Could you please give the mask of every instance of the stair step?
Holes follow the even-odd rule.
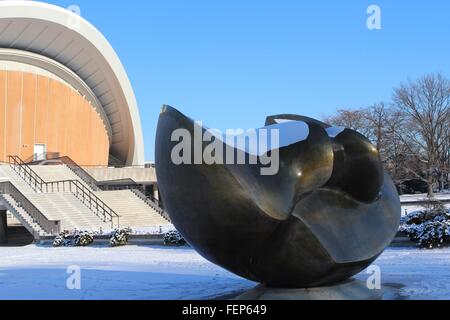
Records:
[[[111,221],[104,222],[101,214],[95,214],[95,208],[88,208],[87,204],[70,192],[46,193],[36,192],[8,165],[0,166],[0,176],[6,176],[49,220],[57,220],[61,221],[61,229],[85,229],[93,231],[101,229],[111,229]],[[94,194],[104,202],[109,207],[119,215],[120,223],[123,226],[140,227],[147,227],[160,226],[169,224],[158,212],[146,203],[130,190],[117,190],[115,191],[95,191]],[[56,165],[44,166],[31,166],[33,170],[45,181],[49,182],[53,181],[74,180],[78,180],[84,185],[89,188],[70,168],[64,165]],[[28,223],[32,223],[32,220],[22,219]]]

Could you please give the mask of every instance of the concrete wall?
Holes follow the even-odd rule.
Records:
[[[101,117],[87,100],[71,87],[60,81],[41,75],[27,72],[0,70],[0,161],[8,161],[8,155],[18,155],[23,159],[27,159],[33,156],[35,144],[46,144],[46,152],[53,152],[58,153],[62,156],[67,155],[80,165],[107,165],[110,145],[107,131]]]
[[[85,170],[98,181],[106,181],[126,179],[128,178],[132,179],[136,182],[145,184],[154,183],[156,182],[156,175],[155,168],[139,168],[135,167],[115,168],[105,168],[107,167],[99,168],[94,168],[84,167]]]

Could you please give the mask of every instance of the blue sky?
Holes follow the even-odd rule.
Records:
[[[78,0],[74,1],[46,1],[65,7],[76,3],[81,9],[81,14],[106,36],[123,62],[135,91],[139,106],[143,128],[147,160],[154,160],[154,140],[160,105],[168,104],[176,107],[189,116],[213,128],[251,128],[263,125],[266,116],[281,113],[294,113],[320,118],[342,107],[353,108],[364,107],[383,100],[388,101],[392,94],[392,88],[409,78],[415,78],[430,72],[441,72],[450,78],[450,0],[418,1],[355,1],[267,1],[159,0],[135,1]],[[372,4],[380,5],[382,15],[382,30],[367,30],[367,7]]]

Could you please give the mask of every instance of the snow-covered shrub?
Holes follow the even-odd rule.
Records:
[[[450,242],[450,212],[438,201],[434,200],[427,203],[424,210],[413,212],[408,215],[403,219],[400,227],[400,231],[405,233],[409,236],[411,240],[417,242],[419,246],[431,249],[436,247],[440,247],[445,244]]]
[[[127,244],[128,242],[129,237],[132,232],[132,228],[124,227],[126,228],[122,228],[116,229],[112,232],[110,242],[111,246],[115,247],[116,246],[122,246]]]
[[[186,244],[186,242],[185,240],[179,232],[175,230],[171,230],[164,234],[164,244],[168,246],[181,246]]]
[[[93,243],[94,242],[94,238],[92,234],[86,231],[77,231],[74,235],[74,245],[77,246],[87,246]]]
[[[406,231],[411,239],[412,240],[417,242],[419,246],[431,249],[436,247],[440,247],[449,241],[450,237],[450,223],[447,219],[446,221],[427,221],[421,224],[417,225],[409,225],[406,230]]]
[[[53,244],[53,247],[65,247],[70,246],[72,241],[69,239],[70,235],[71,234],[67,231],[64,231],[55,237]]]

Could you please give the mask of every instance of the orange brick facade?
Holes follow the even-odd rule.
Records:
[[[109,150],[110,146],[107,131],[101,117],[92,105],[76,91],[61,81],[44,76],[25,72],[0,70],[0,161],[8,162],[8,155],[18,155],[25,160],[33,157],[35,144],[45,144],[47,152],[58,153],[62,156],[67,155],[79,164],[87,166],[104,166],[108,164]]]

